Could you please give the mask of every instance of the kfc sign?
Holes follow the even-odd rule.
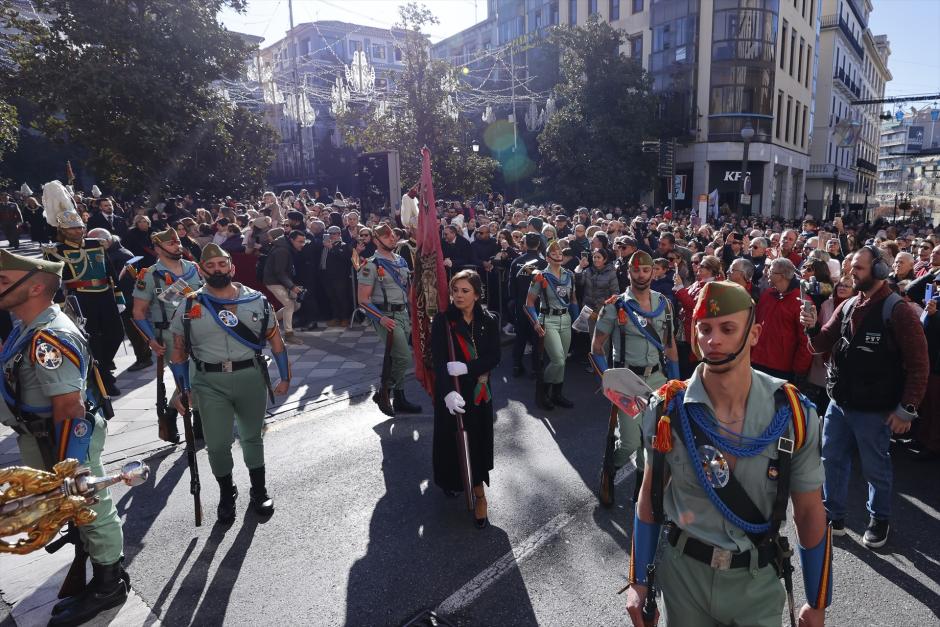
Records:
[[[724,172],[723,182],[739,182],[742,175],[741,171],[731,171],[729,170]],[[750,171],[746,174],[751,175]]]

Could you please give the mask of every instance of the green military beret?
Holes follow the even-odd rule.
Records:
[[[635,269],[644,266],[652,266],[653,262],[652,258],[646,251],[636,251],[631,256],[629,262],[629,267]]]
[[[216,244],[214,243],[209,243],[203,248],[200,259],[200,263],[204,263],[212,259],[219,258],[231,259],[230,253],[226,251]]]
[[[151,235],[151,239],[153,243],[161,243],[180,242],[179,236],[176,230],[171,227],[164,231],[160,232],[156,232]]]
[[[55,262],[42,259],[27,257],[11,253],[4,249],[0,249],[0,271],[24,271],[29,272],[34,270],[55,275],[61,278],[64,264],[61,262]]]
[[[729,281],[713,281],[706,284],[700,292],[693,313],[693,320],[726,316],[737,312],[750,310],[753,306],[753,301],[747,291],[736,283]]]

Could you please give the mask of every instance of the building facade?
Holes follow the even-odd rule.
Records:
[[[831,217],[836,211],[863,210],[867,190],[869,196],[874,194],[877,171],[876,164],[880,139],[880,116],[882,109],[880,104],[856,105],[856,101],[883,98],[885,85],[891,78],[887,65],[890,48],[886,36],[873,36],[868,26],[872,5],[869,0],[823,0],[819,50],[820,71],[816,94],[817,108],[813,132],[812,160],[807,188],[807,211],[818,217]]]
[[[876,197],[884,215],[893,215],[893,208],[907,201],[929,219],[939,217],[936,212],[940,209],[940,110],[934,104],[920,109],[913,108],[906,112],[900,111],[897,117],[881,126]]]

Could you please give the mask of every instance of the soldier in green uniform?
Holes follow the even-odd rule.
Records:
[[[107,431],[107,423],[96,407],[86,408],[86,386],[92,362],[83,334],[52,300],[61,284],[63,263],[32,259],[0,251],[0,308],[10,312],[17,321],[0,354],[0,360],[4,373],[2,391],[5,403],[2,421],[18,433],[17,441],[24,465],[47,470],[67,457],[88,465],[95,476],[104,476],[101,458]],[[129,591],[129,577],[122,568],[123,548],[122,528],[109,492],[99,492],[100,501],[91,507],[97,516],[94,522],[79,528],[82,543],[92,562],[94,577],[84,593],[63,600],[55,606],[50,626],[77,625],[105,610],[123,604]]]
[[[176,230],[171,228],[163,232],[153,234],[151,239],[158,257],[157,263],[140,271],[137,275],[133,297],[133,318],[135,326],[148,341],[151,348],[158,356],[164,357],[168,341],[171,340],[170,323],[177,309],[186,295],[202,287],[203,283],[195,263],[183,259],[183,246]],[[180,438],[176,418],[176,409],[167,407],[166,424],[160,424],[160,438],[177,444]]]
[[[72,294],[76,295],[86,321],[85,330],[89,337],[89,345],[92,353],[100,365],[102,377],[110,397],[120,395],[113,372],[115,368],[114,358],[124,338],[123,325],[120,316],[125,307],[125,299],[118,287],[118,277],[107,256],[101,240],[84,238],[85,226],[77,212],[68,209],[57,216],[58,242],[41,247],[45,259],[63,262],[63,290],[66,295]]]
[[[170,365],[180,394],[188,394],[192,389],[202,419],[203,431],[211,469],[220,487],[220,500],[217,510],[219,524],[229,524],[235,519],[235,502],[238,492],[232,478],[233,460],[231,451],[233,422],[237,424],[243,458],[250,475],[250,504],[259,515],[270,515],[275,508],[265,486],[265,465],[262,435],[267,398],[271,395],[267,367],[261,350],[269,342],[280,379],[272,393],[284,395],[289,389],[290,371],[287,352],[269,303],[261,293],[233,281],[234,267],[229,253],[211,242],[203,249],[199,266],[206,284],[185,298],[174,316],[170,327],[174,340]]]
[[[562,394],[566,359],[571,341],[571,324],[577,318],[579,311],[576,300],[574,273],[561,266],[564,260],[561,245],[556,240],[546,248],[546,259],[549,265],[543,270],[537,270],[532,273],[533,278],[527,294],[525,312],[537,336],[541,338],[548,361],[543,367],[541,381],[537,381],[536,402],[541,409],[553,409],[555,405],[570,409],[574,404]],[[537,301],[540,305],[540,310],[536,310]]]
[[[373,228],[373,240],[376,245],[376,254],[365,262],[358,271],[358,301],[360,309],[371,321],[381,341],[385,344],[388,333],[394,333],[391,351],[391,372],[388,381],[380,382],[392,390],[392,415],[399,413],[421,413],[421,407],[407,400],[404,391],[405,373],[413,363],[413,354],[409,343],[411,324],[408,308],[408,291],[410,280],[410,272],[406,261],[394,251],[398,243],[398,236],[388,224],[381,224]],[[377,391],[373,398],[378,403],[381,394]]]
[[[723,281],[710,283],[701,291],[693,313],[693,348],[702,361],[688,381],[670,381],[654,395],[642,416],[644,446],[648,449],[646,470],[634,521],[627,607],[634,626],[643,625],[642,609],[648,589],[649,565],[654,564],[654,584],[661,589],[668,624],[688,627],[724,625],[779,626],[786,599],[794,620],[789,541],[779,533],[791,501],[807,598],[799,613],[799,625],[822,625],[831,597],[831,536],[822,502],[823,467],[820,459],[818,419],[813,405],[790,384],[750,368],[750,350],[757,344],[761,329],[754,322],[754,304],[746,290],[735,283]],[[660,540],[663,545],[660,558],[655,558]]]
[[[616,368],[628,368],[644,379],[651,389],[657,389],[669,378],[678,378],[677,350],[672,331],[673,314],[670,302],[663,294],[650,289],[652,277],[652,257],[644,251],[636,251],[628,261],[630,282],[624,293],[607,301],[602,309],[594,331],[591,359],[596,372],[601,376],[606,369],[606,342],[611,338],[612,356]],[[626,465],[632,455],[637,454],[637,471],[634,495],[635,502],[643,477],[643,454],[638,417],[627,416],[622,410],[618,410],[617,442],[615,446],[614,465],[617,469]]]

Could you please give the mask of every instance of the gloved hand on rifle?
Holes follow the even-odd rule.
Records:
[[[455,377],[465,375],[468,373],[468,368],[466,364],[462,362],[452,361],[447,363],[447,371],[449,375]]]
[[[465,400],[459,392],[455,391],[452,391],[446,395],[444,399],[445,405],[452,415],[460,414],[464,414]]]

